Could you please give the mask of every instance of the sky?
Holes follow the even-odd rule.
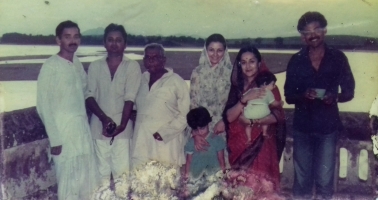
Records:
[[[319,11],[325,16],[328,22],[328,35],[358,35],[378,38],[378,0],[240,0],[115,0],[0,0],[0,34],[15,32],[30,34],[40,34],[45,35],[54,34],[56,26],[62,21],[69,19],[78,23],[82,31],[93,29],[100,27],[106,27],[110,22],[124,25],[128,33],[134,34],[167,36],[172,35],[181,35],[205,38],[212,33],[221,33],[227,38],[231,39],[235,38],[278,37],[297,36],[296,25],[301,15],[308,11]]]

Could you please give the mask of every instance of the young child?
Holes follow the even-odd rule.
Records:
[[[186,157],[186,163],[184,167],[184,177],[189,179],[189,175],[194,179],[200,178],[203,172],[207,174],[212,174],[220,170],[225,170],[224,150],[226,146],[224,139],[220,136],[210,134],[209,128],[209,124],[212,120],[210,115],[207,109],[203,107],[199,107],[191,110],[187,115],[187,123],[192,129],[195,135],[197,135],[206,139],[210,146],[208,147],[207,151],[195,151],[194,141],[193,137],[190,138],[185,147]]]
[[[272,92],[271,92],[275,87],[275,83],[277,80],[274,74],[268,71],[264,71],[259,73],[256,78],[256,83],[258,87],[266,90],[266,95],[261,98],[248,101],[246,107],[244,107],[244,116],[248,119],[252,120],[254,122],[258,122],[258,120],[263,118],[270,114],[270,107],[278,107],[283,105],[283,101],[276,101]],[[247,143],[251,142],[252,122],[251,125],[246,127]],[[263,136],[267,136],[268,125],[262,125]]]

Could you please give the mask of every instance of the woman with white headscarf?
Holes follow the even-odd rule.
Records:
[[[210,132],[214,134],[222,134],[225,130],[225,126],[222,117],[222,113],[226,104],[231,84],[230,79],[232,68],[230,58],[224,37],[220,34],[211,34],[206,40],[205,45],[200,57],[198,66],[192,72],[190,83],[190,108],[192,109],[201,106],[207,109],[212,117],[212,121],[209,125]],[[191,131],[194,138],[196,150],[206,150],[208,146],[208,142],[200,137],[196,137],[196,130]]]

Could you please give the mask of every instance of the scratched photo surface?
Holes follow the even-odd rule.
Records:
[[[267,66],[277,77],[277,86],[283,95],[287,64],[292,55],[304,45],[296,28],[299,17],[308,11],[317,11],[323,14],[328,21],[326,39],[327,44],[343,51],[347,57],[355,79],[356,86],[353,100],[338,105],[344,127],[338,143],[337,160],[335,179],[335,193],[342,199],[347,199],[351,196],[370,199],[374,196],[377,166],[372,150],[369,127],[369,111],[372,103],[378,92],[378,0],[320,0],[316,1],[302,0],[241,0],[237,1],[215,0],[202,1],[198,0],[164,0],[160,1],[120,0],[109,1],[103,0],[64,0],[39,0],[0,0],[0,112],[1,144],[0,148],[1,190],[0,199],[12,198],[21,199],[56,199],[56,182],[55,171],[48,159],[49,142],[43,126],[35,110],[37,85],[37,78],[41,67],[45,60],[60,51],[55,42],[55,28],[61,21],[72,20],[78,24],[82,33],[81,44],[76,53],[86,71],[90,63],[106,55],[106,51],[103,45],[103,33],[106,26],[111,23],[122,24],[128,33],[127,46],[125,53],[127,57],[138,62],[144,72],[143,59],[143,46],[154,41],[165,46],[167,61],[165,66],[171,68],[185,80],[189,86],[190,74],[198,64],[205,39],[213,33],[220,33],[226,38],[232,64],[240,47],[247,44],[253,44],[259,49]],[[281,189],[290,195],[294,177],[292,155],[292,125],[294,105],[290,105],[285,102],[284,107],[287,120],[287,143],[280,163]]]

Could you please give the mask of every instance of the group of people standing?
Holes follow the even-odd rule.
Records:
[[[199,66],[192,71],[189,89],[185,81],[171,69],[165,67],[166,56],[162,45],[154,43],[145,46],[143,62],[147,71],[142,74],[139,64],[124,56],[127,37],[126,32],[122,25],[110,24],[104,31],[104,46],[107,52],[105,57],[90,64],[87,75],[78,59],[74,54],[80,43],[80,30],[77,24],[70,21],[66,21],[59,24],[56,30],[56,40],[60,48],[59,53],[49,58],[42,67],[38,80],[37,110],[46,128],[57,173],[59,199],[88,199],[92,190],[102,182],[108,181],[111,175],[117,177],[152,160],[181,167],[185,178],[197,176],[204,171],[211,172],[221,169],[243,170],[252,175],[245,181],[245,185],[254,189],[257,180],[262,179],[271,183],[274,192],[279,193],[280,183],[279,163],[285,142],[284,133],[285,119],[280,92],[275,85],[276,79],[265,64],[259,51],[254,46],[245,46],[240,49],[234,62],[231,62],[225,38],[219,34],[213,34],[207,38],[199,60]],[[342,52],[327,46],[324,42],[327,23],[323,15],[317,12],[307,12],[299,19],[297,28],[307,46],[293,56],[288,65],[284,94],[288,104],[295,104],[294,123],[294,162],[295,170],[294,197],[303,198],[311,198],[314,181],[317,194],[327,199],[332,197],[337,133],[341,126],[338,111],[337,103],[352,100],[354,93],[354,80],[346,57]],[[93,113],[88,124],[86,107]],[[263,198],[265,194],[263,190],[254,197]],[[255,113],[261,113],[261,118],[251,117]],[[319,94],[320,89],[325,90],[324,94]],[[265,97],[268,101],[259,101]],[[341,93],[337,92],[340,85]]]

